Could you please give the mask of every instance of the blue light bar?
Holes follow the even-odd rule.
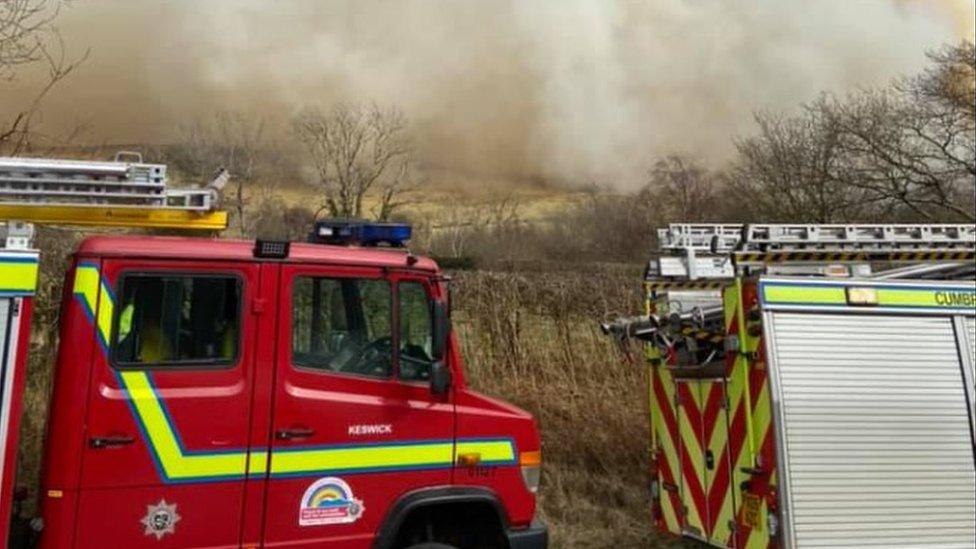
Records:
[[[377,246],[404,247],[411,236],[412,231],[410,224],[373,222],[356,219],[329,219],[316,222],[310,241],[323,244],[344,245]]]

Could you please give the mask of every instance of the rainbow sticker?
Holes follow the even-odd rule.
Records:
[[[301,500],[299,514],[299,526],[308,526],[352,523],[356,521],[362,516],[364,509],[362,500],[355,499],[351,489],[348,484],[341,479],[334,477],[326,477],[317,480],[307,488]]]

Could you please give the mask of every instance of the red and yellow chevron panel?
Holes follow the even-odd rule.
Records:
[[[673,408],[674,396],[674,384],[670,372],[662,366],[653,366],[652,371],[651,397],[652,409],[652,426],[657,446],[654,452],[658,472],[659,502],[661,513],[660,527],[669,532],[676,534],[681,534],[684,521],[684,512],[681,497],[681,469],[679,455],[680,438],[677,421]]]
[[[650,395],[653,469],[659,489],[654,513],[660,529],[697,538],[719,547],[742,548],[776,547],[775,538],[770,535],[767,514],[775,509],[776,477],[770,394],[760,331],[749,327],[761,321],[747,314],[757,303],[755,286],[728,285],[724,293],[726,334],[740,336],[741,353],[728,353],[726,379],[676,379],[668,368],[656,360],[650,371]],[[656,350],[648,350],[648,358],[660,358]]]

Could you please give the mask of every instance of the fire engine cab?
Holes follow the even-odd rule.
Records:
[[[476,393],[466,385],[458,344],[450,329],[448,279],[432,260],[405,251],[410,226],[345,220],[318,222],[308,243],[223,240],[205,237],[91,236],[81,243],[70,262],[61,303],[59,348],[54,373],[37,519],[32,522],[40,548],[183,547],[541,548],[547,545],[546,527],[534,521],[541,462],[539,434],[532,416],[515,407]],[[80,162],[0,158],[0,219],[6,219],[0,256],[0,423],[3,538],[10,520],[19,421],[39,252],[32,248],[32,223],[159,228],[212,232],[226,227],[226,214],[215,208],[219,182],[205,189],[167,190],[165,166],[143,163],[140,158],[119,158],[114,162]]]

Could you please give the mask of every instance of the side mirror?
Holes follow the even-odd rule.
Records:
[[[442,395],[447,393],[451,384],[451,377],[450,370],[446,364],[440,359],[431,364],[430,379],[431,393],[435,395]]]
[[[434,301],[433,306],[432,354],[432,358],[436,361],[442,361],[444,358],[451,327],[446,304],[442,301]]]

